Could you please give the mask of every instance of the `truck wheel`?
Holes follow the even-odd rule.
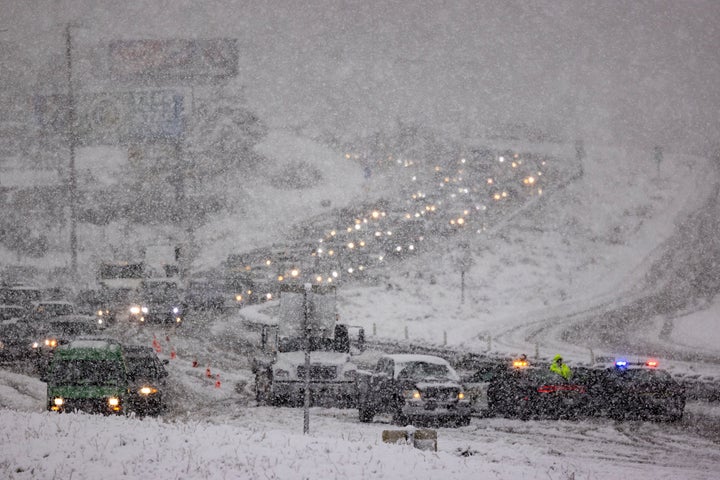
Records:
[[[358,411],[359,415],[359,421],[363,423],[369,423],[373,421],[374,415],[372,411],[368,409],[361,406],[360,406]]]
[[[392,418],[392,423],[396,424],[397,425],[403,426],[408,424],[408,418],[404,415],[400,409],[398,409],[393,413]]]
[[[270,404],[270,386],[271,380],[270,376],[271,374],[263,370],[261,370],[256,373],[255,382],[255,396],[256,402],[258,406],[264,406]]]

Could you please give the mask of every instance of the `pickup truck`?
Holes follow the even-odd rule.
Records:
[[[358,371],[358,399],[359,421],[364,422],[371,422],[376,414],[390,413],[394,423],[402,425],[414,422],[427,422],[440,424],[469,425],[471,411],[458,375],[446,360],[436,356],[408,354],[390,354],[380,357],[374,371]]]

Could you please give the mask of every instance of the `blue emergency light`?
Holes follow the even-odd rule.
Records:
[[[627,368],[628,364],[628,362],[624,359],[619,359],[615,361],[615,367],[619,369],[622,369]]]

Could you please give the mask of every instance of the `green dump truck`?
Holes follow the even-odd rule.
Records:
[[[81,411],[89,413],[112,414],[125,414],[125,402],[129,391],[126,366],[121,345],[110,340],[75,340],[56,349],[43,379],[47,384],[47,407],[48,411],[65,412]]]

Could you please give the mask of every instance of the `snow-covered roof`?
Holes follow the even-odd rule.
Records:
[[[385,356],[392,359],[396,365],[400,364],[417,363],[421,362],[434,364],[445,365],[449,365],[448,361],[440,357],[430,355],[420,354],[391,354]]]

